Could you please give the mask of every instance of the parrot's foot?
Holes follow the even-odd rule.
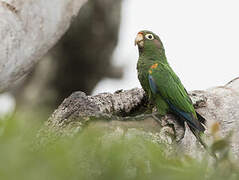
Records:
[[[162,120],[161,120],[163,116],[156,112],[153,112],[151,115],[153,119],[160,123],[161,124],[162,124]]]
[[[180,122],[180,120],[178,120],[175,116],[171,114],[168,114],[164,116],[161,119],[161,125],[164,126],[168,126],[172,127],[172,128],[174,132],[176,142],[177,142],[181,141],[184,137],[185,133],[185,128],[184,123]]]
[[[151,116],[163,127],[167,127],[167,125],[171,129],[173,129],[173,134],[176,141],[177,142],[181,141],[184,137],[185,133],[185,129],[184,122],[182,122],[175,117],[174,115],[170,114],[165,115],[163,116],[158,113],[154,112],[156,113],[152,113]],[[172,132],[170,129],[170,133],[169,131],[168,134],[172,134]]]
[[[165,115],[161,115],[157,112],[152,112],[154,113],[147,114],[143,114],[132,117],[124,117],[121,119],[117,119],[120,120],[124,121],[128,120],[132,120],[140,121],[149,118],[153,118],[156,122],[160,123],[159,124],[162,128],[162,132],[164,132],[164,134],[167,134],[173,137],[173,139],[177,142],[181,141],[184,138],[185,130],[184,122],[177,119],[174,115],[170,114]]]

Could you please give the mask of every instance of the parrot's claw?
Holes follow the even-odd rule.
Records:
[[[180,123],[180,120],[176,119],[174,115],[168,114],[164,116],[162,116],[157,113],[152,113],[152,117],[163,127],[168,126],[173,129],[175,138],[175,141],[178,142],[182,140],[184,136],[185,132],[185,128],[184,123]]]
[[[160,123],[161,124],[162,124],[162,120],[161,120],[163,116],[162,116],[157,113],[152,113],[151,115],[153,119]]]

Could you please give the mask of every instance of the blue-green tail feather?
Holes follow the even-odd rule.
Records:
[[[179,109],[169,102],[168,103],[170,107],[173,112],[174,113],[182,118],[187,122],[189,126],[201,132],[204,132],[205,130],[204,126],[203,126],[199,120],[194,117],[192,113],[185,112]]]

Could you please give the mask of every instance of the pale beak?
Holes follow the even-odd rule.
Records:
[[[135,45],[137,45],[141,47],[143,46],[143,42],[144,38],[142,33],[138,33],[135,39]]]

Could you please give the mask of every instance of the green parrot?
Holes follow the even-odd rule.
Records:
[[[148,96],[151,102],[156,105],[159,114],[164,115],[168,113],[173,113],[182,120],[186,122],[193,133],[203,146],[206,147],[205,143],[203,143],[200,137],[203,133],[205,129],[203,125],[201,125],[205,123],[205,119],[196,112],[194,108],[191,100],[186,90],[178,77],[175,73],[170,66],[168,62],[165,54],[165,50],[161,41],[159,37],[151,31],[143,30],[138,33],[135,41],[135,45],[138,45],[139,55],[137,66],[138,74],[138,78],[144,90]]]

